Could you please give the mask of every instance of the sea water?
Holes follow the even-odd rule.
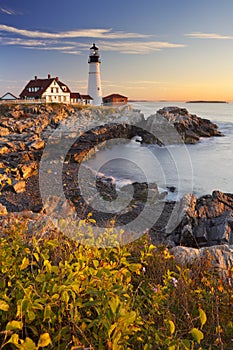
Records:
[[[153,114],[159,109],[168,106],[174,106],[185,108],[191,113],[210,120],[218,125],[219,129],[224,135],[223,137],[202,138],[196,145],[173,145],[165,147],[160,147],[157,145],[142,145],[134,139],[126,143],[118,144],[108,149],[98,151],[94,157],[85,164],[94,170],[114,178],[118,187],[137,181],[156,182],[161,191],[168,191],[167,200],[175,200],[181,197],[186,193],[193,193],[199,196],[212,193],[212,191],[217,190],[233,193],[233,103],[211,103],[150,102],[135,102],[130,104],[142,112],[146,118]],[[175,192],[170,192],[168,188],[172,186],[176,188]]]

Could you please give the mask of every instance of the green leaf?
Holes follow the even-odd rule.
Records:
[[[117,297],[111,299],[109,303],[111,310],[113,314],[116,314],[117,309],[120,303],[120,300],[118,296],[115,296]]]
[[[108,332],[108,336],[110,339],[110,337],[112,333],[115,329],[117,327],[117,323],[113,323],[115,324],[112,324]]]
[[[21,341],[22,343],[19,348],[21,350],[36,350],[36,345],[33,341],[33,340],[27,337],[26,337],[25,341]]]
[[[46,271],[49,273],[53,272],[52,271],[52,267],[50,262],[48,262],[50,261],[46,259],[45,261],[44,259],[44,266],[46,267]]]
[[[97,269],[99,265],[99,261],[97,260],[93,260],[93,264],[95,268],[96,269]]]
[[[44,320],[43,321],[47,320],[45,319],[51,320],[51,313],[52,315],[51,306],[50,305],[46,305],[44,311]]]
[[[36,251],[33,255],[38,263],[39,261],[40,257],[39,259],[39,255]]]
[[[19,335],[17,334],[12,334],[11,338],[9,339],[7,343],[11,344],[11,343],[17,346],[18,349],[19,341]]]
[[[69,301],[69,295],[67,291],[63,291],[61,296],[61,300],[63,300],[67,305]]]
[[[0,300],[0,310],[4,311],[8,311],[9,310],[9,306],[8,303],[3,300]]]
[[[22,330],[23,326],[23,323],[21,321],[17,321],[13,320],[13,321],[8,322],[6,326],[6,330]]]
[[[137,315],[135,311],[132,311],[123,315],[119,318],[119,322],[123,321],[124,323],[124,325],[125,327],[133,324],[135,320]]]
[[[201,340],[204,339],[204,334],[199,329],[195,328],[193,328],[190,332],[194,340],[199,344],[200,344]]]
[[[38,348],[40,347],[44,347],[48,346],[51,342],[51,341],[49,333],[45,333],[41,335],[38,342]]]
[[[189,340],[186,339],[182,341],[182,345],[184,346],[184,350],[190,350],[190,345],[191,345]]]
[[[28,310],[27,312],[28,318],[30,322],[34,321],[36,317],[35,313],[31,310]]]
[[[202,328],[206,322],[207,321],[207,317],[205,312],[200,308],[199,309],[199,313],[201,324],[201,330]]]
[[[20,266],[20,270],[23,270],[27,268],[29,264],[29,260],[26,256],[25,259],[24,257]]]

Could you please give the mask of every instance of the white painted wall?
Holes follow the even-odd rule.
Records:
[[[93,62],[89,63],[89,68],[88,87],[88,95],[92,97],[93,99],[93,105],[99,106],[102,105],[102,91],[100,73],[100,63],[98,62]]]
[[[46,102],[50,102],[65,103],[70,103],[70,94],[68,91],[67,93],[63,91],[59,85],[56,80],[54,80],[43,94],[42,97],[46,99]]]

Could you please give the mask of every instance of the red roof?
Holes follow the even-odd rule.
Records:
[[[116,93],[103,97],[103,99],[107,99],[120,98],[128,99],[128,97],[118,94],[114,94]]]
[[[91,96],[87,95],[81,95],[81,98],[85,100],[93,100],[93,98]]]
[[[70,90],[67,85],[58,80],[58,78],[39,79],[35,78],[37,79],[30,80],[29,82],[21,93],[20,96],[21,98],[28,97],[32,97],[30,98],[37,97],[41,97],[46,90],[52,83],[55,79],[57,82],[64,92],[66,92],[70,92]],[[29,91],[29,88],[39,88],[39,90],[37,91]],[[64,91],[62,87],[66,87],[66,90]]]
[[[81,99],[82,98],[80,94],[80,93],[71,92],[70,94],[70,98]]]

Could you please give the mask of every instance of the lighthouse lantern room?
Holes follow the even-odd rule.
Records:
[[[95,45],[94,43],[93,45],[90,49],[90,53],[88,62],[89,64],[89,69],[88,90],[88,95],[92,97],[93,99],[93,104],[98,106],[102,105],[102,90],[101,86],[100,69],[100,63],[101,63],[99,54],[98,49]]]

